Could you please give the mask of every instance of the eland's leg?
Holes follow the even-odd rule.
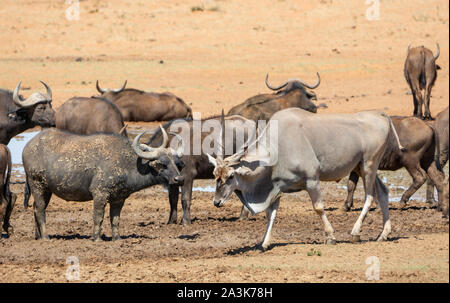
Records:
[[[240,217],[237,219],[240,221],[245,219],[248,218],[249,214],[249,210],[243,205],[241,209]]]
[[[266,231],[263,239],[260,245],[260,246],[263,251],[267,249],[269,245],[271,236],[271,231],[275,220],[280,198],[277,198],[266,210],[266,216],[268,220]]]
[[[382,233],[381,233],[376,241],[380,241],[387,240],[389,235],[391,231],[391,226],[389,214],[389,192],[387,188],[382,182],[379,178],[380,177],[376,176],[375,183],[375,188],[377,199],[379,203],[382,212],[383,220],[383,229]]]
[[[346,211],[350,211],[353,205],[353,199],[355,190],[359,179],[359,175],[355,172],[354,171],[350,174],[347,185],[347,189],[348,193],[346,201],[343,208]]]
[[[306,189],[312,201],[313,207],[315,211],[320,217],[322,220],[327,237],[326,242],[328,244],[335,244],[336,240],[334,234],[334,230],[327,218],[324,209],[324,205],[322,199],[320,188],[320,181],[317,179],[310,179],[306,181]]]

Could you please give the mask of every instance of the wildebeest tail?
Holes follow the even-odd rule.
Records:
[[[384,116],[388,119],[390,126],[392,132],[397,143],[399,149],[403,152],[405,152],[407,149],[401,145],[398,135],[391,119],[387,114],[383,113]]]
[[[28,204],[31,193],[27,177],[25,177],[25,181],[24,198],[24,207],[26,210],[29,206],[29,204]]]

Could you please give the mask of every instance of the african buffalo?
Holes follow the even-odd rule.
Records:
[[[124,121],[121,113],[117,106],[105,98],[99,97],[93,97],[89,98],[83,97],[73,97],[67,101],[57,109],[56,116],[56,127],[59,129],[65,130],[80,134],[90,134],[102,132],[105,133],[118,133],[122,132],[125,137],[127,136],[126,130],[124,128]]]
[[[185,154],[182,159],[184,166],[180,173],[184,178],[184,184],[181,188],[181,200],[183,212],[182,224],[187,225],[191,223],[190,209],[192,197],[193,181],[196,179],[213,179],[213,166],[209,164],[208,159],[202,147],[198,154],[193,153],[195,144],[202,146],[208,142],[214,134],[211,129],[202,129],[202,125],[206,125],[212,122],[220,123],[220,116],[215,116],[202,120],[182,119],[176,120],[166,123],[163,127],[166,129],[170,129],[180,134],[183,138],[184,142],[190,142],[189,147],[191,152]],[[225,117],[226,133],[233,140],[225,145],[229,146],[225,151],[228,156],[234,152],[243,144],[244,139],[239,142],[237,138],[244,138],[252,135],[256,125],[253,121],[237,115]],[[179,190],[178,186],[172,185],[168,189],[169,193],[170,209],[170,214],[168,224],[177,223],[177,207],[179,194]],[[162,139],[162,135],[161,131],[157,131],[150,139],[148,145],[159,145]],[[196,125],[202,130],[199,136],[199,142],[194,143],[194,130]],[[188,126],[189,133],[184,133],[177,131],[178,127]],[[240,215],[247,214],[242,211]]]
[[[435,156],[437,160],[442,168],[447,164],[449,157],[449,106],[437,115],[435,120],[428,122],[435,128],[438,140],[439,147]],[[427,184],[427,201],[431,203],[435,203],[434,198],[434,187],[430,179]]]
[[[320,188],[320,181],[335,181],[343,178],[355,170],[365,181],[366,200],[361,214],[351,232],[353,241],[359,241],[362,224],[375,195],[380,202],[383,218],[383,231],[377,240],[386,240],[391,230],[388,203],[388,190],[377,176],[378,165],[385,150],[390,133],[396,134],[391,120],[385,113],[378,111],[368,111],[351,114],[340,114],[326,115],[314,114],[298,108],[290,108],[275,113],[266,128],[252,144],[259,143],[258,155],[248,154],[248,142],[235,154],[226,158],[208,156],[210,162],[215,166],[216,188],[214,199],[214,206],[221,207],[234,191],[242,202],[252,214],[266,210],[266,216],[268,220],[267,229],[260,247],[264,250],[268,248],[271,230],[274,222],[282,193],[287,193],[307,190],[312,201],[314,209],[324,223],[328,243],[335,243],[334,231],[325,214]],[[260,140],[267,133],[271,134],[270,141],[276,136],[278,144],[263,145],[259,144]],[[272,130],[266,131],[274,126],[275,132],[272,136]],[[397,137],[398,148],[403,149]]]
[[[431,90],[437,77],[437,72],[440,68],[436,63],[440,53],[440,48],[438,43],[437,45],[437,51],[433,56],[433,52],[423,46],[417,47],[410,49],[410,45],[408,46],[407,53],[407,57],[404,66],[404,76],[411,89],[413,97],[414,107],[414,116],[427,120],[431,120],[432,118],[430,111],[430,102]],[[424,112],[422,116],[422,105],[424,105]],[[424,90],[424,95],[423,97],[420,90]]]
[[[11,214],[16,198],[15,194],[11,193],[10,188],[10,179],[12,166],[11,157],[11,153],[6,145],[0,144],[0,223],[2,223],[3,230],[8,233],[9,236],[12,233],[13,229],[10,223],[10,218]],[[0,238],[1,236],[1,227],[0,229]]]
[[[443,195],[444,177],[443,173],[439,170],[440,165],[435,162],[436,136],[434,129],[422,120],[415,117],[401,117],[393,116],[391,118],[401,143],[406,148],[405,152],[400,150],[395,140],[389,140],[387,147],[381,159],[378,169],[394,171],[404,167],[413,179],[413,183],[403,194],[400,202],[405,206],[410,197],[424,184],[428,177],[432,180],[438,189],[440,199],[439,200],[442,204]],[[353,196],[359,177],[356,172],[351,172],[348,182],[348,195],[344,207],[346,211],[350,210],[353,204]]]
[[[317,100],[316,94],[304,88],[313,89],[318,87],[320,83],[320,76],[317,72],[318,79],[317,83],[311,86],[298,79],[290,79],[283,84],[277,87],[272,87],[268,81],[268,75],[266,75],[265,83],[268,88],[277,92],[272,94],[263,94],[257,95],[248,99],[242,103],[233,107],[228,113],[227,115],[240,115],[246,118],[254,121],[263,120],[269,120],[274,113],[280,110],[291,107],[296,107],[304,109],[311,112],[316,113],[318,107],[327,107],[323,104],[316,106],[311,100]]]
[[[121,89],[101,89],[97,80],[96,87],[101,96],[109,100],[117,105],[121,112],[125,121],[143,121],[147,122],[156,121],[167,121],[179,118],[191,117],[192,111],[190,107],[180,98],[168,92],[161,93],[145,92],[140,90],[125,88],[127,82],[125,82]]]
[[[179,185],[183,184],[183,177],[178,173],[183,163],[179,160],[183,148],[181,139],[177,150],[166,148],[169,141],[167,133],[163,130],[163,142],[160,147],[154,148],[138,143],[143,133],[136,137],[132,143],[126,138],[117,134],[103,134],[81,135],[68,132],[54,128],[50,128],[41,132],[28,142],[23,151],[23,163],[26,174],[26,180],[24,205],[27,209],[31,190],[34,198],[35,239],[46,238],[46,219],[45,210],[53,193],[66,201],[84,201],[93,200],[94,207],[93,218],[94,222],[93,233],[93,240],[99,240],[105,207],[109,202],[110,212],[110,218],[113,240],[119,240],[119,225],[120,213],[126,198],[132,193],[156,184],[173,185]]]
[[[31,96],[24,100],[23,98],[19,93],[21,82],[19,82],[13,92],[0,89],[0,143],[7,145],[11,139],[11,138],[28,129],[38,126],[47,127],[55,125],[55,113],[52,107],[52,93],[50,87],[42,81],[40,82],[45,86],[46,90],[45,94],[38,92],[32,94]]]

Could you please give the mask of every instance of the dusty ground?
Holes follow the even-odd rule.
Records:
[[[442,67],[432,93],[431,110],[434,115],[448,105],[449,2],[441,0],[417,1],[380,1],[380,21],[366,20],[367,6],[363,0],[334,1],[330,0],[298,1],[291,0],[155,1],[80,1],[80,20],[68,21],[65,16],[68,5],[63,1],[3,0],[0,9],[0,88],[13,89],[19,80],[23,80],[24,95],[41,88],[38,79],[47,82],[52,88],[55,108],[74,95],[87,96],[95,94],[95,81],[99,79],[103,87],[119,87],[126,78],[130,87],[154,91],[171,91],[182,98],[205,117],[228,109],[255,94],[265,92],[264,77],[269,72],[271,82],[276,84],[297,77],[311,83],[316,81],[315,71],[321,74],[322,83],[316,90],[319,102],[328,104],[322,113],[351,112],[379,107],[390,114],[411,115],[412,98],[403,75],[403,65],[408,44],[428,46],[434,53],[438,41],[442,51],[438,63]],[[92,203],[69,203],[53,197],[47,212],[50,241],[35,241],[32,237],[32,210],[22,210],[20,194],[12,219],[16,232],[12,238],[0,240],[0,281],[66,281],[66,257],[76,256],[80,259],[81,281],[217,282],[221,281],[330,282],[365,281],[366,257],[377,256],[380,261],[380,282],[449,282],[448,225],[437,212],[420,202],[413,202],[407,210],[391,209],[393,230],[390,242],[378,243],[373,241],[381,230],[381,217],[377,210],[372,211],[364,224],[361,244],[348,244],[350,229],[360,211],[342,213],[339,209],[344,198],[344,192],[328,193],[325,198],[329,217],[340,241],[336,246],[323,245],[322,224],[305,195],[284,197],[273,232],[273,248],[264,254],[251,249],[262,237],[265,227],[264,214],[243,222],[235,221],[241,204],[234,198],[223,210],[212,207],[212,193],[195,192],[192,210],[195,219],[192,226],[166,225],[169,207],[167,197],[160,186],[134,194],[127,202],[122,213],[121,230],[124,239],[116,244],[109,241],[94,244],[89,239],[92,227]],[[111,233],[107,216],[104,223],[106,241]],[[311,249],[320,250],[322,256],[306,256]],[[13,190],[21,194],[23,185],[15,185]],[[198,6],[203,6],[203,11],[191,11]],[[134,128],[147,125],[135,123]]]

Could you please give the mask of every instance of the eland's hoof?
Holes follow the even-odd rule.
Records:
[[[360,236],[361,235],[352,235],[352,237],[351,242],[353,243],[357,243],[361,241]]]

